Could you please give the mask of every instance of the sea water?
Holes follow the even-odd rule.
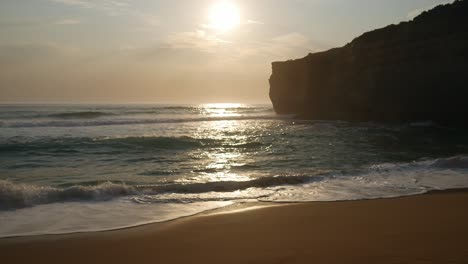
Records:
[[[124,105],[0,105],[0,237],[106,230],[174,219],[233,204],[256,201],[273,202],[334,201],[394,197],[424,193],[433,190],[468,187],[468,131],[438,126],[430,122],[405,124],[354,123],[338,121],[311,121],[297,120],[290,116],[276,115],[270,105],[216,104],[190,105],[160,105],[156,104]]]

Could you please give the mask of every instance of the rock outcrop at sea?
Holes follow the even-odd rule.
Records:
[[[270,97],[276,112],[280,114],[296,114],[299,118],[321,120],[376,121],[383,122],[432,121],[444,125],[467,126],[468,116],[468,0],[461,0],[453,3],[439,6],[418,16],[411,21],[389,26],[363,34],[343,47],[308,55],[301,59],[272,63],[273,71],[270,80]]]

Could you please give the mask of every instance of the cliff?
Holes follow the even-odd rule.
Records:
[[[298,114],[301,118],[323,120],[378,121],[419,121],[432,120],[442,124],[465,125],[468,115],[468,0],[461,0],[450,4],[439,6],[418,16],[414,20],[372,31],[364,34],[343,47],[309,55],[302,59],[273,63],[272,75],[270,79],[270,97],[276,112],[282,114]]]

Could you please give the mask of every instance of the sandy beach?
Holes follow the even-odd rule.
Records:
[[[168,222],[114,231],[90,233],[0,239],[0,253],[3,263],[468,263],[468,193],[464,191],[450,191],[402,198],[336,202],[318,202],[282,205],[228,213],[206,214]]]

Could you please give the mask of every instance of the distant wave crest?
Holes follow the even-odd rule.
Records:
[[[202,122],[215,121],[231,121],[254,120],[270,120],[289,119],[293,116],[280,116],[272,114],[270,115],[243,115],[221,116],[192,117],[178,118],[146,118],[136,119],[132,118],[116,119],[98,119],[96,118],[105,115],[113,115],[95,112],[81,112],[83,113],[56,114],[62,116],[64,120],[44,120],[22,121],[5,121],[0,123],[0,127],[12,128],[33,127],[78,127],[101,126],[126,125],[136,125],[153,124],[174,123]]]
[[[80,112],[67,112],[54,114],[50,114],[49,117],[53,117],[67,119],[89,119],[98,118],[104,116],[108,116],[113,115],[115,114],[105,112],[93,111],[82,111]]]
[[[200,148],[216,147],[244,149],[254,149],[262,147],[263,143],[254,141],[250,142],[237,142],[227,143],[221,140],[206,138],[195,138],[186,136],[176,137],[156,137],[148,136],[146,137],[128,137],[106,138],[99,138],[95,139],[86,137],[80,138],[67,137],[57,138],[50,138],[46,137],[38,139],[32,141],[12,140],[0,143],[0,152],[31,151],[38,151],[45,150],[57,153],[69,153],[74,151],[75,147],[81,149],[85,148],[98,149],[101,147],[116,149],[125,149],[126,152],[131,149],[174,150],[182,150]]]

